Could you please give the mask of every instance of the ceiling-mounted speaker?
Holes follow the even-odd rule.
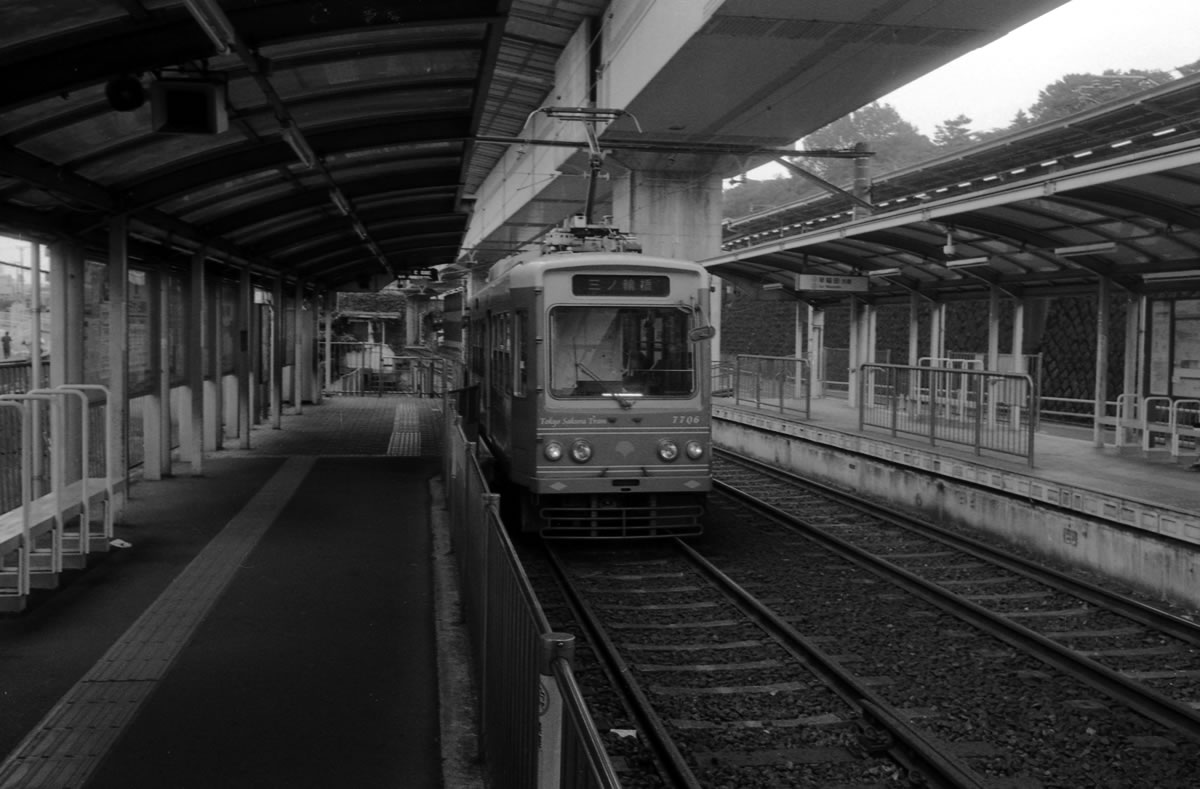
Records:
[[[139,109],[145,102],[145,91],[140,80],[132,75],[126,74],[110,79],[105,86],[106,98],[111,108],[120,112],[129,112]]]
[[[151,87],[152,124],[155,131],[167,133],[196,134],[219,134],[228,128],[224,83],[195,80],[166,79],[155,82]]]

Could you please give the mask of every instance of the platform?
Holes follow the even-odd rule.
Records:
[[[282,431],[260,426],[251,431],[251,450],[224,450],[205,458],[203,477],[191,477],[182,465],[170,479],[134,484],[117,539],[130,543],[41,597],[25,613],[0,619],[0,658],[4,716],[0,716],[1,788],[170,787],[437,787],[443,785],[434,542],[430,521],[431,479],[438,473],[440,401],[405,398],[337,398],[284,417]]]
[[[1200,472],[1189,469],[1190,463],[1199,458],[1188,458],[1186,463],[1172,462],[1163,452],[1148,457],[1138,448],[1094,447],[1090,429],[1048,425],[1034,435],[1034,463],[1031,468],[1023,459],[991,453],[976,455],[971,448],[945,442],[934,445],[918,437],[892,436],[883,430],[873,428],[859,429],[859,413],[840,398],[813,398],[808,419],[798,419],[768,408],[752,409],[734,403],[731,398],[715,398],[715,406],[746,410],[816,430],[827,428],[862,442],[886,445],[908,453],[911,464],[924,466],[941,461],[940,474],[974,476],[977,470],[991,471],[1017,479],[1041,482],[1047,490],[1071,489],[1080,495],[1099,500],[1122,500],[1152,508],[1168,508],[1200,519]],[[982,484],[992,484],[993,480],[971,479]],[[1065,506],[1070,502],[1055,500],[1055,504]],[[1200,531],[1195,539],[1200,545]]]
[[[719,397],[714,402],[714,441],[719,445],[786,466],[835,485],[914,510],[932,519],[976,528],[1030,548],[1047,557],[1123,581],[1148,594],[1200,609],[1200,594],[1193,579],[1200,568],[1200,473],[1166,455],[1147,457],[1139,448],[1094,447],[1090,431],[1052,427],[1036,432],[1032,467],[1022,458],[975,452],[969,447],[905,436],[870,427],[860,429],[857,411],[838,398],[813,399],[808,419]]]

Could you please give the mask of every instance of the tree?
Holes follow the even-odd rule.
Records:
[[[1010,125],[1009,130],[1020,130],[1032,125],[1034,123],[1024,109],[1019,109],[1015,115]]]
[[[744,217],[762,210],[794,202],[809,194],[815,193],[818,189],[805,179],[786,175],[765,180],[747,179],[724,192],[723,212],[725,217],[734,218]]]
[[[1040,91],[1038,99],[1029,109],[1029,116],[1034,124],[1065,118],[1117,99],[1132,95],[1172,80],[1172,76],[1165,71],[1135,70],[1125,71],[1107,70],[1100,74],[1068,74]]]
[[[905,167],[932,157],[936,152],[932,143],[912,124],[902,118],[892,105],[874,102],[816,131],[802,140],[803,147],[808,150],[829,149],[848,149],[860,142],[866,143],[868,150],[874,152],[871,167],[872,173],[877,175]],[[851,176],[849,161],[833,159],[815,159],[810,161],[810,170],[835,183],[848,181]]]
[[[814,132],[801,140],[802,150],[849,150],[862,141],[873,155],[870,159],[870,170],[873,177],[929,159],[937,153],[937,147],[912,124],[904,120],[892,105],[875,102]],[[724,217],[735,218],[746,216],[757,211],[790,203],[810,195],[822,194],[820,187],[799,176],[785,176],[767,181],[748,181],[724,193]],[[815,157],[797,158],[798,165],[828,181],[841,186],[849,184],[853,177],[853,160]]]
[[[970,146],[977,141],[976,136],[969,128],[973,120],[961,112],[958,116],[947,120],[937,126],[934,137],[934,142],[942,152],[948,152]]]

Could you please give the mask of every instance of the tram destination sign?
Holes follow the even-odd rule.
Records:
[[[807,274],[796,274],[795,290],[801,291],[867,292],[868,288],[868,278],[861,276],[846,276]]]
[[[580,274],[572,276],[572,294],[578,296],[626,296],[657,297],[668,296],[670,292],[670,284],[669,277],[661,275],[626,275]]]

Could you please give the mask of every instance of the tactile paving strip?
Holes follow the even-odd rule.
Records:
[[[310,471],[316,459],[310,455],[290,458],[250,501],[195,558],[81,680],[58,703],[0,766],[0,787],[20,787],[24,789],[59,789],[82,786],[167,671],[194,631],[247,557]]]
[[[416,457],[437,455],[440,443],[438,440],[441,409],[440,403],[435,406],[434,401],[417,398],[401,398],[397,403],[394,415],[392,431],[387,451],[388,455],[395,456]]]

